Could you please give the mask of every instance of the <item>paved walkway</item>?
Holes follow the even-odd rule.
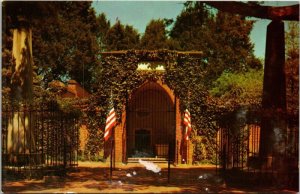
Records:
[[[113,173],[112,182],[109,181],[109,167],[104,164],[92,162],[80,162],[77,170],[73,172],[69,172],[64,178],[54,177],[48,177],[43,180],[6,181],[2,182],[2,191],[5,193],[15,193],[19,192],[26,193],[207,193],[226,192],[237,193],[254,191],[269,192],[273,192],[277,190],[271,188],[255,190],[253,185],[252,187],[240,189],[227,186],[224,180],[216,174],[216,169],[212,166],[176,166],[178,167],[171,166],[171,178],[169,184],[167,178],[168,176],[167,165],[163,164],[157,164],[162,170],[158,173],[148,170],[141,164],[134,164],[122,165],[114,170]],[[286,190],[280,190],[279,193],[285,192],[294,193]]]

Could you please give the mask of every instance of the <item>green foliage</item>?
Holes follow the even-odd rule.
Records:
[[[178,47],[179,50],[199,50],[203,52],[203,56],[202,60],[206,63],[205,82],[208,86],[225,71],[235,72],[246,71],[250,68],[261,68],[262,66],[261,62],[254,57],[253,52],[253,45],[250,40],[250,33],[254,22],[247,20],[240,16],[221,12],[213,12],[202,2],[190,2],[186,4],[185,8],[176,20],[173,28],[170,33],[170,35]]]
[[[296,58],[297,56],[296,52],[299,55],[298,51],[299,47],[299,23],[297,22],[288,22],[288,32],[287,30],[285,38],[286,46],[286,53],[287,57],[292,58],[292,57]]]
[[[81,110],[77,107],[76,106],[77,100],[71,99],[63,99],[60,98],[56,99],[57,104],[58,102],[59,109],[63,112],[78,118],[81,116],[82,116],[82,114]]]
[[[194,149],[193,156],[193,160],[194,162],[199,161],[207,160],[208,156],[207,149],[206,151],[207,145],[206,147],[207,141],[206,143],[205,137],[201,136],[197,136],[193,138]]]
[[[95,72],[94,78],[98,78],[95,81],[95,96],[100,96],[105,98],[103,105],[103,99],[101,99],[102,106],[107,112],[108,101],[110,97],[110,93],[112,92],[115,107],[119,116],[121,112],[123,107],[128,99],[130,93],[145,81],[148,79],[152,79],[156,80],[160,77],[158,74],[151,72],[142,72],[136,71],[137,67],[139,61],[141,61],[146,57],[143,53],[139,53],[134,51],[127,51],[127,53],[118,57],[114,56],[109,56],[102,60],[101,64]],[[165,51],[161,51],[156,57],[164,56]],[[154,55],[152,56],[146,56],[149,57],[155,57]]]
[[[4,29],[26,27],[31,26],[31,22],[35,20],[42,21],[46,21],[50,19],[48,18],[52,18],[56,19],[56,5],[52,3],[47,3],[40,1],[41,2],[27,1],[6,1],[2,3],[3,17],[4,15],[3,19],[6,20]]]
[[[167,84],[180,100],[180,109],[189,108],[192,118],[193,137],[196,145],[195,158],[199,159],[213,160],[213,155],[215,136],[218,126],[219,117],[243,104],[259,104],[262,87],[262,77],[261,62],[253,56],[253,46],[249,38],[253,23],[239,16],[227,14],[220,12],[216,14],[210,11],[203,2],[187,2],[185,8],[176,20],[168,38],[166,28],[173,21],[167,20],[150,20],[140,44],[140,37],[138,33],[132,26],[124,25],[118,21],[111,27],[109,22],[103,13],[96,17],[90,2],[52,2],[51,6],[55,8],[56,18],[48,19],[42,23],[38,20],[32,21],[34,62],[36,66],[35,83],[34,90],[38,100],[42,100],[46,98],[57,99],[56,92],[44,90],[48,83],[54,79],[64,81],[70,78],[74,79],[86,88],[94,91],[84,116],[90,134],[85,155],[96,160],[103,147],[103,133],[111,91],[112,93],[119,123],[121,118],[121,112],[129,99],[131,93],[147,80],[155,81],[160,80]],[[3,40],[3,83],[5,95],[9,93],[12,68],[12,62],[10,50],[12,44],[10,30],[10,17],[14,14],[5,16],[6,26]],[[137,71],[138,62],[154,60],[162,61],[165,66],[166,72],[148,71]],[[201,59],[183,55],[179,56],[176,52],[159,49],[190,50],[199,50],[203,52]],[[105,50],[128,50],[125,54],[100,58],[97,52]],[[72,103],[59,101],[57,106],[65,110],[72,110]],[[129,50],[138,48],[157,51],[149,52]],[[227,110],[218,107],[225,104]],[[196,138],[201,135],[201,139]]]
[[[155,81],[160,80],[168,85],[174,92],[176,96],[180,98],[180,108],[182,112],[185,108],[189,107],[192,117],[192,123],[195,136],[200,135],[205,135],[208,148],[208,150],[213,150],[214,139],[217,127],[215,123],[215,116],[214,107],[208,106],[206,102],[208,95],[206,88],[203,81],[203,74],[205,66],[201,60],[190,56],[180,55],[173,51],[161,50],[151,52],[137,51],[131,50],[122,55],[114,56],[109,56],[103,59],[98,69],[95,73],[94,77],[99,79],[95,79],[95,93],[90,107],[100,107],[99,112],[90,114],[100,116],[97,120],[99,125],[94,130],[104,129],[105,124],[105,120],[108,109],[109,98],[112,91],[114,105],[117,113],[118,122],[121,122],[121,113],[130,97],[131,93],[146,81]],[[160,60],[165,66],[166,72],[150,71],[137,71],[138,62],[150,60]],[[207,158],[213,158],[210,151]]]
[[[240,105],[257,105],[261,103],[262,92],[263,86],[263,70],[262,69],[258,70],[251,70],[247,72],[243,73],[236,73],[224,72],[213,84],[213,86],[209,92],[212,96],[216,98],[226,105],[231,106],[235,104]]]
[[[6,31],[2,31],[2,101],[3,103],[8,102],[11,97],[11,90],[12,88],[11,79],[13,72],[13,67],[14,61],[12,57],[12,38],[11,33],[10,31],[4,32]]]
[[[90,160],[92,156],[93,157],[99,156],[100,151],[103,150],[104,146],[104,141],[103,137],[104,133],[104,127],[106,115],[105,108],[106,107],[105,98],[102,94],[97,95],[93,95],[89,100],[89,106],[88,106],[86,111],[85,112],[84,124],[86,124],[87,125],[88,133],[89,134],[86,146],[85,153],[81,153]]]
[[[253,45],[250,40],[250,33],[254,22],[246,20],[240,16],[236,15],[233,15],[221,12],[218,12],[216,18],[216,22],[214,30],[215,37],[218,44],[215,50],[215,54],[219,57],[210,60],[219,70],[219,73],[223,73],[224,69],[233,72],[237,72],[244,71],[248,70],[253,58]]]
[[[127,25],[125,26],[118,20],[107,32],[105,41],[106,43],[107,50],[111,51],[112,50],[123,50],[134,49],[138,47],[139,45],[139,35],[136,29],[135,29],[131,26]]]
[[[213,157],[215,142],[215,135],[218,128],[216,121],[216,117],[220,113],[216,111],[216,107],[208,104],[207,99],[209,98],[209,94],[207,91],[207,87],[204,82],[205,68],[206,67],[204,62],[198,59],[194,59],[187,56],[183,58],[179,58],[176,64],[168,68],[167,69],[166,78],[166,82],[174,91],[176,96],[180,98],[180,108],[182,112],[185,108],[189,109],[191,114],[192,128],[193,129],[192,138],[199,136],[205,137],[205,149],[206,154],[205,158],[211,160]],[[197,147],[194,158],[196,160],[202,159],[196,157],[197,153],[196,152],[204,153],[203,146],[200,151]],[[203,143],[200,144],[198,146],[204,145]]]
[[[171,37],[179,42],[179,47],[176,49],[185,50],[199,50],[204,51],[204,45],[209,44],[211,40],[212,34],[209,34],[209,28],[211,28],[211,24],[213,15],[205,8],[205,4],[201,2],[190,2],[185,5],[185,8],[177,18],[171,31],[170,34]]]
[[[228,129],[231,137],[234,139],[236,135],[240,133],[242,128],[247,124],[251,124],[260,122],[260,115],[259,111],[261,107],[262,94],[263,86],[263,69],[255,70],[257,69],[252,69],[246,72],[236,73],[225,72],[213,83],[213,87],[209,91],[211,97],[209,104],[213,107],[215,107],[216,121],[220,127]]]
[[[297,22],[289,22],[288,25],[289,27],[285,37],[287,38],[285,40],[286,44],[286,61],[285,66],[286,78],[287,108],[288,113],[292,119],[293,117],[294,119],[294,124],[299,125],[295,123],[299,123],[299,23]]]
[[[98,15],[96,19],[96,26],[95,33],[96,31],[97,41],[99,46],[102,51],[105,50],[106,50],[106,35],[108,31],[110,28],[110,23],[107,19],[104,13],[103,13],[99,15]]]
[[[221,77],[214,83],[214,87],[209,91],[206,85],[204,85],[206,63],[197,58],[185,55],[178,55],[177,52],[162,50],[149,52],[132,50],[119,55],[104,57],[101,64],[95,72],[95,86],[94,90],[97,91],[94,95],[93,102],[91,107],[101,107],[96,115],[99,115],[97,129],[103,129],[105,125],[105,120],[108,109],[110,94],[112,91],[114,105],[117,113],[118,122],[121,122],[121,113],[130,97],[131,93],[147,80],[154,81],[161,80],[171,88],[180,100],[180,108],[183,113],[184,108],[189,108],[191,113],[193,133],[192,137],[202,136],[204,138],[200,142],[194,141],[198,145],[195,157],[197,160],[202,159],[196,157],[197,152],[201,152],[205,160],[216,160],[214,155],[216,131],[219,128],[218,123],[220,115],[226,114],[228,110],[217,107],[226,100],[230,100],[234,97],[235,101],[229,103],[230,110],[235,110],[237,105],[257,105],[260,101],[262,89],[262,70],[250,70],[249,72],[237,74],[229,73],[223,73]],[[137,71],[137,66],[139,62],[150,60],[155,60],[162,61],[166,70],[165,72],[149,71]],[[210,103],[211,95],[217,103]]]
[[[168,48],[167,39],[166,25],[164,21],[160,19],[156,20],[151,20],[148,24],[146,28],[145,32],[142,38],[141,39],[141,48],[144,49],[154,50],[159,49],[166,49]]]
[[[32,21],[33,41],[34,64],[37,66],[37,74],[42,76],[45,87],[51,80],[59,80],[64,82],[68,79],[74,79],[77,81],[87,89],[89,89],[92,69],[98,64],[97,55],[99,48],[97,43],[96,30],[96,19],[95,14],[91,6],[91,2],[51,2],[52,5],[56,7],[57,16],[57,20],[47,20],[42,23],[39,21]]]

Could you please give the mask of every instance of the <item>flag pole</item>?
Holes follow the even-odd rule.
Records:
[[[169,141],[168,150],[168,183],[170,183],[170,172],[171,168],[170,170],[171,156],[171,141]]]
[[[110,168],[109,170],[110,174],[109,172],[110,178],[110,182],[112,182],[112,175],[113,167],[114,153],[113,155],[114,151],[114,146],[115,148],[114,143],[114,133],[115,129],[113,126],[112,136],[111,134],[110,141]]]
[[[113,140],[114,132],[113,134],[114,130],[114,126],[112,129],[113,131],[111,132],[110,141],[111,142],[110,149],[110,183],[112,183],[112,178],[113,164],[112,166],[113,160]],[[110,92],[110,104],[112,101],[112,89]]]
[[[111,156],[112,160],[112,171],[115,170],[115,125],[112,129],[112,136],[111,134],[112,138],[112,158]],[[113,102],[113,98],[112,89],[111,92],[111,102]],[[114,105],[113,106],[114,108]]]
[[[112,144],[112,139],[111,137],[111,141],[110,152],[110,182],[112,182],[112,151],[113,153],[112,148],[113,142]]]
[[[186,142],[187,146],[187,155],[185,156],[187,156],[186,160],[186,164],[189,164],[189,136]],[[187,107],[190,112],[190,89],[188,89],[188,107]],[[189,131],[188,126],[186,126],[186,130],[188,135],[190,136],[189,132],[187,131]]]
[[[113,158],[112,156],[113,160],[113,165],[112,170],[115,170],[115,153],[116,155],[115,150],[115,127],[111,130],[113,130],[112,133],[113,143],[112,141],[113,145]]]
[[[186,144],[187,142],[187,155],[186,164],[189,164],[189,143],[187,139]]]

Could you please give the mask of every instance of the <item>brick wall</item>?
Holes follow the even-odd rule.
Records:
[[[176,147],[175,162],[180,164],[182,160],[182,133],[181,120],[180,105],[179,99],[176,98],[176,104],[175,102],[176,110]]]
[[[126,149],[126,145],[124,141],[123,141],[125,130],[124,131],[126,124],[126,110],[124,106],[122,113],[122,119],[121,123],[118,124],[115,128],[115,137],[114,135],[115,141],[115,153],[114,151],[115,157],[115,162],[120,163],[118,162],[123,162],[124,159],[126,155],[127,154],[123,152],[127,149],[124,150],[125,147]]]

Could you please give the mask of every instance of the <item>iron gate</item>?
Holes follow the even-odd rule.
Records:
[[[217,137],[217,152],[219,160],[218,163],[223,169],[228,169],[235,168],[242,169],[242,170],[246,168],[257,167],[256,165],[258,156],[259,146],[260,127],[257,125],[247,125],[244,127],[240,128],[240,130],[234,132],[227,128],[222,128],[218,130]]]
[[[137,158],[141,157],[148,158],[168,158],[168,153],[170,148],[171,159],[174,159],[175,147],[173,144],[175,144],[175,108],[174,104],[165,90],[158,84],[154,82],[147,82],[134,92],[132,95],[127,108],[127,134],[126,138],[127,150],[127,158]]]

